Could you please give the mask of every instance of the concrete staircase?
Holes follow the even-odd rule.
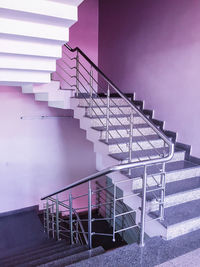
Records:
[[[91,250],[88,250],[87,246],[80,245],[74,244],[76,245],[70,245],[65,241],[60,241],[50,240],[43,243],[38,244],[38,245],[26,248],[23,249],[16,254],[13,254],[7,257],[0,258],[0,265],[6,267],[13,267],[17,266],[21,267],[32,266],[67,266],[71,264],[79,262],[98,255],[103,253],[104,251],[102,247],[98,247]]]
[[[44,233],[44,229],[41,221],[39,217],[39,213],[38,206],[31,207],[1,214],[0,219],[0,266],[5,267],[26,266],[66,266],[92,257],[100,254],[104,252],[103,248],[100,246],[88,251],[88,246],[78,243],[71,245],[69,239],[56,241],[55,239],[48,238],[46,233]]]
[[[200,229],[200,218],[199,214],[200,196],[200,169],[199,160],[190,156],[188,146],[176,142],[176,133],[169,131],[164,132],[175,142],[176,146],[174,156],[171,161],[166,164],[166,182],[165,217],[164,221],[153,220],[158,216],[158,211],[159,195],[156,193],[147,193],[147,215],[145,219],[149,221],[146,225],[146,233],[150,236],[161,236],[165,239],[171,239],[198,229]],[[59,81],[52,81],[50,84],[38,87],[33,86],[32,88],[22,87],[23,93],[35,93],[35,99],[39,101],[48,101],[49,106],[57,108],[74,109],[74,118],[80,119],[80,128],[85,130],[87,139],[93,142],[96,155],[96,166],[98,171],[113,165],[128,162],[128,151],[127,144],[128,134],[125,128],[128,127],[129,108],[124,100],[113,96],[112,99],[111,109],[115,116],[111,117],[113,129],[111,129],[112,139],[106,143],[105,137],[106,107],[106,98],[102,96],[96,98],[93,104],[93,115],[91,119],[88,115],[89,106],[88,100],[81,97],[77,98],[73,98],[74,90],[59,90]],[[149,145],[150,141],[158,151],[163,146],[163,142],[139,116],[135,115],[134,120],[133,146],[134,150],[132,161],[143,160],[156,157],[155,151]],[[126,195],[132,193],[140,193],[133,200],[128,199],[124,199],[124,203],[132,209],[137,209],[136,221],[139,221],[140,215],[140,206],[141,200],[140,196],[142,183],[142,168],[133,169],[130,175],[127,170],[120,173],[113,173],[107,176],[114,182],[129,178],[133,179],[132,186],[125,184],[119,185],[119,189]],[[159,172],[161,165],[151,166],[147,168],[148,176],[148,190],[155,189],[159,180]],[[132,100],[135,104],[150,120],[154,121],[155,125],[164,131],[162,128],[164,123],[153,119],[153,112],[144,110],[141,101],[137,101],[133,98]],[[125,115],[118,114],[118,105]],[[123,150],[123,154],[119,148],[119,145]],[[146,142],[141,134],[145,135]],[[101,121],[98,119],[100,115]]]

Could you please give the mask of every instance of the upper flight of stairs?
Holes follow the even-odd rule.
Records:
[[[34,84],[46,83],[50,82],[50,74],[56,70],[56,60],[62,56],[62,45],[69,40],[69,29],[77,20],[77,6],[84,0],[66,0],[62,1],[56,0],[35,0],[30,2],[26,0],[19,0],[15,1],[9,0],[1,0],[0,3],[0,85],[18,85],[35,83]]]
[[[166,182],[165,217],[164,221],[154,220],[146,224],[146,233],[150,236],[161,236],[166,239],[170,239],[190,232],[195,230],[200,229],[200,218],[199,214],[200,196],[200,168],[199,161],[190,156],[188,152],[188,146],[186,146],[176,143],[174,157],[166,165]],[[105,139],[105,115],[101,115],[104,127],[94,115],[91,119],[88,115],[88,101],[82,97],[78,98],[73,98],[74,90],[59,90],[59,81],[52,81],[49,87],[44,84],[44,91],[42,87],[22,88],[24,93],[35,93],[35,99],[41,101],[48,101],[49,106],[58,108],[73,109],[75,118],[80,120],[80,128],[85,129],[87,139],[93,142],[96,155],[96,166],[98,171],[108,167],[122,163],[128,162],[128,155],[127,144],[128,133],[124,128],[127,124],[127,119],[126,115],[122,116],[118,114],[118,110],[115,106],[116,103],[123,110],[125,114],[129,115],[129,108],[123,99],[112,97],[113,107],[111,103],[111,108],[116,117],[111,118],[113,124],[115,125],[111,131],[113,138],[107,143]],[[141,134],[145,135],[147,141],[151,141],[158,150],[162,147],[163,141],[155,135],[151,128],[139,117],[135,115],[134,122],[133,146],[134,150],[132,161],[137,161],[138,156],[141,159],[156,158],[155,151],[149,147],[149,143],[144,141]],[[128,179],[127,177],[133,178],[132,186],[124,184],[117,185],[122,191],[124,195],[141,192],[142,181],[141,177],[142,173],[142,168],[133,169],[131,174],[126,171],[118,173],[113,173],[108,175],[112,182]],[[156,194],[147,193],[147,220],[151,220],[158,215],[158,203]],[[148,189],[153,189],[156,185],[155,179],[159,179],[158,173],[161,167],[160,165],[147,167],[148,179]],[[138,209],[136,218],[139,222],[140,214],[140,206],[141,200],[140,195],[134,198],[134,201],[129,198],[124,199],[124,203],[133,209]],[[94,102],[101,105],[102,112],[105,109],[106,97],[98,97]],[[153,112],[147,111],[143,112],[159,127],[162,128],[163,123],[152,119]],[[175,141],[176,134],[170,131],[165,131],[171,139]],[[142,110],[141,101],[136,101],[132,99],[136,106]],[[95,110],[95,114],[100,114],[99,108],[93,104],[93,110]],[[124,152],[119,151],[119,145],[123,148]],[[123,128],[119,123],[123,123]]]

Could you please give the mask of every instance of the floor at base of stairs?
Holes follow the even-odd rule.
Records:
[[[69,265],[72,267],[83,267],[87,266],[88,267],[92,266],[99,267],[128,267],[132,266],[137,267],[152,267],[166,262],[166,265],[163,265],[163,267],[168,267],[167,263],[178,257],[182,256],[188,253],[200,248],[200,230],[198,230],[182,236],[171,240],[166,241],[158,237],[151,238],[147,240],[144,247],[140,247],[136,244],[127,245],[116,249],[95,257],[88,260],[82,261],[80,263],[76,263],[76,265]],[[188,264],[187,266],[193,266]]]
[[[174,259],[161,264],[156,266],[157,267],[189,267],[198,267],[200,264],[200,248],[198,249],[197,249],[184,255],[178,257]]]

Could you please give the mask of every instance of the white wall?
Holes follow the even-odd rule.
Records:
[[[40,119],[40,115],[55,116],[69,115],[73,113],[71,112],[47,107],[47,103],[35,102],[33,95],[22,95],[20,88],[12,87],[0,87],[0,120],[1,124],[0,139],[0,212],[12,210],[38,204],[40,197],[59,189],[95,171],[95,155],[93,152],[92,144],[86,140],[85,132],[79,129],[79,121],[71,118],[64,118]],[[19,119],[23,116],[27,119]]]

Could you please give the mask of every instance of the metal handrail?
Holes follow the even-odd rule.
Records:
[[[147,160],[139,162],[129,163],[116,165],[105,169],[88,176],[61,189],[52,193],[41,198],[41,200],[44,200],[50,197],[68,190],[85,183],[96,179],[104,175],[106,175],[113,172],[120,171],[126,169],[134,168],[144,166],[150,165],[157,164],[169,161],[171,159],[172,159],[174,151],[174,144],[170,144],[172,145],[169,148],[169,155],[166,157],[165,157],[158,159]]]
[[[89,85],[92,90],[88,91],[79,79],[79,73],[81,76],[78,66],[79,62],[79,53],[90,65],[93,68],[101,75],[108,85],[107,95],[106,126],[106,138],[107,142],[110,134],[112,138],[110,131],[109,133],[110,113],[115,115],[110,108],[109,100],[110,96],[110,89],[114,90],[128,105],[131,109],[130,117],[129,152],[129,162],[109,167],[79,180],[55,192],[41,198],[42,201],[46,199],[47,203],[46,213],[47,221],[48,223],[49,214],[48,209],[49,207],[48,200],[52,201],[52,196],[56,196],[56,200],[53,200],[56,205],[56,224],[57,238],[59,238],[59,205],[68,208],[70,212],[70,236],[73,241],[73,219],[72,217],[73,211],[77,219],[75,223],[79,223],[82,232],[86,241],[86,234],[88,233],[88,240],[87,242],[90,249],[92,246],[92,235],[95,234],[108,235],[105,233],[92,233],[92,223],[95,219],[92,219],[92,207],[96,207],[99,205],[92,205],[92,194],[91,181],[95,180],[100,177],[115,172],[129,169],[129,176],[131,173],[131,169],[140,167],[144,167],[144,171],[142,179],[142,189],[141,212],[141,224],[140,245],[143,246],[144,244],[146,201],[146,196],[148,184],[147,183],[147,167],[153,165],[163,163],[162,168],[157,172],[161,175],[160,182],[161,195],[160,197],[162,201],[160,202],[159,209],[160,219],[164,219],[164,207],[165,185],[165,163],[174,157],[174,144],[165,136],[163,132],[154,125],[152,121],[145,116],[129,99],[126,95],[124,95],[104,73],[88,58],[82,50],[77,47],[73,49],[68,45],[66,43],[65,47],[72,52],[77,52],[76,63],[76,76],[73,76],[66,72],[64,68],[58,64],[59,67],[71,78],[76,77],[76,96],[83,93],[79,89],[79,82],[89,95],[90,97],[88,101],[84,94],[83,95],[87,103],[89,100],[89,109],[90,115],[92,118],[92,110],[101,122],[101,118],[92,108],[93,100],[98,108],[99,107],[95,100],[93,97],[93,92],[96,96],[96,92],[93,86],[93,69],[89,74],[90,80]],[[158,153],[159,157],[152,159],[149,155],[147,159],[135,162],[132,162],[132,148],[133,126],[133,112],[135,112],[160,138],[163,142],[163,146],[164,150],[162,154]],[[88,206],[84,208],[72,208],[72,193],[69,194],[69,206],[66,205],[58,200],[58,194],[76,187],[88,182]],[[124,213],[116,215],[116,202],[130,196],[128,195],[118,199],[116,193],[116,188],[119,183],[130,181],[128,180],[122,180],[114,183],[113,223],[113,241],[115,241],[115,234],[135,227],[135,225],[122,229],[116,231],[116,218],[125,214],[129,214],[134,211],[127,211]],[[88,232],[84,232],[80,219],[76,210],[83,209],[88,208]],[[158,150],[150,141],[146,140],[153,148],[156,152]],[[49,225],[47,222],[47,231],[49,234]],[[146,139],[142,132],[139,133]],[[101,205],[107,205],[107,203],[101,203]],[[78,228],[74,233],[78,233]],[[140,146],[142,150],[144,149]]]
[[[73,48],[72,48],[67,44],[63,45],[69,50],[72,52],[78,51],[91,65],[105,80],[129,105],[142,117],[147,124],[151,126],[156,133],[170,146],[172,145],[171,141],[156,127],[154,125],[149,119],[147,119],[145,115],[138,109],[137,109],[124,93],[105,75],[95,64],[95,63],[91,61],[88,57],[79,47]]]

